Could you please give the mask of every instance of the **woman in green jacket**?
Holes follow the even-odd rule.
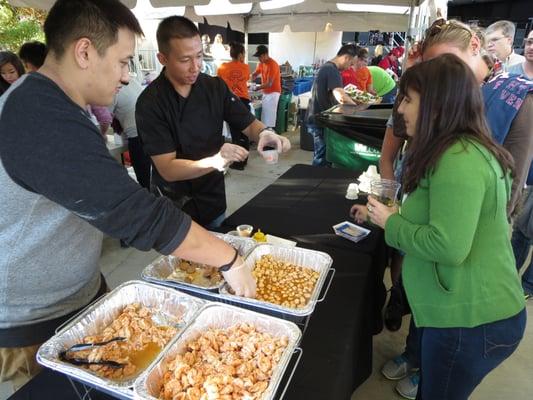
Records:
[[[406,124],[407,133],[412,139],[406,158],[403,182],[405,196],[401,209],[386,206],[371,197],[368,202],[368,214],[372,222],[385,229],[385,238],[388,244],[406,253],[402,275],[406,292],[416,326],[420,329],[421,377],[417,399],[430,400],[448,399],[465,400],[487,374],[513,353],[522,338],[526,323],[525,303],[515,266],[510,242],[506,206],[510,197],[512,158],[507,151],[493,141],[484,118],[483,101],[476,79],[470,68],[455,55],[447,54],[409,68],[402,79],[399,90],[405,96],[399,108]]]

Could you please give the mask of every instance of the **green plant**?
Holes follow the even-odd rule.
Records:
[[[24,7],[16,7],[9,4],[7,0],[0,0],[0,49],[17,52],[21,45],[28,41],[35,40],[44,41],[44,34],[42,28],[46,15],[45,11]]]

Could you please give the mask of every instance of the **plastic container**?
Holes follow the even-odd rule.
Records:
[[[278,161],[279,154],[277,150],[263,150],[261,154],[263,158],[267,164],[276,164]]]
[[[252,233],[253,229],[253,226],[245,224],[243,225],[239,225],[237,228],[238,235],[242,237],[250,237]]]

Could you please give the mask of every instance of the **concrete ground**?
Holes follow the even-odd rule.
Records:
[[[525,400],[533,398],[533,322],[529,319],[525,337],[517,351],[504,363],[485,379],[472,396],[472,400]],[[226,186],[228,207],[227,212],[228,216],[248,201],[293,165],[298,163],[311,164],[312,152],[299,150],[299,137],[295,132],[289,135],[294,148],[290,153],[281,156],[277,165],[266,165],[254,150],[251,153],[248,165],[244,171],[229,170],[226,176]],[[405,318],[400,332],[392,333],[385,330],[374,338],[373,375],[353,393],[351,400],[392,400],[402,398],[394,393],[395,383],[387,380],[380,374],[380,368],[386,361],[402,352],[408,325],[408,317]],[[155,251],[143,252],[130,248],[124,249],[119,246],[119,241],[106,237],[100,262],[102,270],[111,288],[129,280],[140,279],[141,272],[157,255]],[[5,385],[0,385],[0,399],[5,399],[11,391]],[[528,311],[533,311],[533,299],[528,303]],[[389,286],[388,271],[385,279]]]

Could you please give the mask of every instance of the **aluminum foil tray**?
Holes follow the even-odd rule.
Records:
[[[170,348],[159,357],[158,361],[150,366],[139,378],[134,384],[135,399],[155,400],[159,398],[160,387],[167,363],[175,358],[177,354],[183,354],[187,343],[196,338],[204,331],[209,328],[228,328],[239,323],[251,323],[263,332],[267,332],[275,336],[288,336],[288,345],[272,375],[269,385],[263,395],[263,400],[272,399],[274,396],[293,353],[302,336],[301,331],[294,323],[228,305],[218,304],[210,304],[205,306],[190,325],[186,327],[182,334],[176,338]]]
[[[284,247],[276,246],[269,244],[259,244],[248,255],[245,260],[246,265],[253,270],[256,261],[260,259],[262,255],[272,255],[275,259],[312,269],[319,272],[319,277],[309,300],[305,307],[299,308],[290,308],[254,299],[237,296],[230,293],[228,285],[224,284],[220,289],[220,299],[229,301],[230,303],[238,305],[247,305],[252,309],[261,312],[266,309],[271,315],[279,316],[297,321],[302,318],[312,314],[316,305],[320,293],[332,264],[332,259],[327,253],[300,248]]]
[[[169,275],[173,272],[181,260],[180,258],[172,256],[161,256],[155,260],[144,269],[142,273],[142,279],[147,281],[172,287],[181,288],[194,292],[203,292],[210,291],[216,293],[224,283],[223,280],[212,286],[202,286],[186,282],[173,278],[169,279]],[[238,250],[241,256],[245,256],[256,246],[256,242],[252,239],[213,232],[210,233],[225,241]]]
[[[64,373],[90,385],[123,395],[128,393],[133,394],[131,388],[135,380],[143,371],[127,380],[115,381],[98,376],[89,370],[60,360],[58,356],[60,352],[77,343],[81,343],[84,337],[100,333],[106,327],[121,313],[124,306],[133,303],[139,303],[155,311],[154,320],[160,324],[167,324],[175,321],[176,316],[182,320],[177,326],[179,336],[183,329],[196,315],[206,302],[189,295],[167,288],[140,281],[130,281],[119,286],[96,302],[90,305],[55,335],[41,346],[37,354],[37,362],[49,368]],[[172,338],[161,353],[171,346]]]

